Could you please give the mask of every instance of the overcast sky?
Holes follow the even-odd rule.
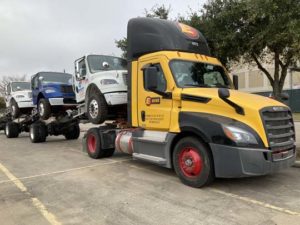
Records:
[[[205,0],[123,0],[30,0],[0,0],[0,77],[6,75],[20,76],[26,74],[30,76],[40,71],[65,71],[73,74],[73,66],[74,60],[88,53],[105,54],[120,56],[120,50],[115,47],[115,40],[119,39],[126,36],[127,21],[131,18],[144,15],[146,9],[150,9],[155,5],[165,4],[167,6],[171,5],[171,9],[170,18],[176,18],[179,14],[185,16],[192,10],[199,10]]]

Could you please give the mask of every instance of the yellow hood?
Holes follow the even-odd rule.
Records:
[[[189,101],[183,100],[181,104],[182,108],[182,111],[193,112],[200,112],[205,113],[214,114],[235,119],[244,123],[256,130],[259,135],[264,143],[266,147],[268,147],[268,143],[259,111],[263,108],[271,106],[286,106],[279,102],[270,98],[257,95],[253,94],[250,94],[234,90],[230,90],[230,96],[228,99],[240,106],[244,108],[245,115],[241,115],[237,113],[234,108],[218,97],[218,88],[186,88],[182,90],[181,94],[187,95],[207,98],[211,99],[209,102],[205,103]]]

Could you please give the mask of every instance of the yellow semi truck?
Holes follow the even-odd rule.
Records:
[[[235,76],[233,84],[227,72],[218,59],[211,56],[206,40],[198,30],[184,24],[164,20],[149,18],[136,18],[129,21],[127,33],[128,47],[128,101],[127,124],[108,125],[89,129],[84,138],[83,145],[90,157],[95,158],[109,157],[117,150],[131,154],[133,158],[147,161],[169,168],[173,168],[182,182],[193,187],[201,187],[210,183],[215,177],[232,178],[263,175],[275,172],[293,165],[296,156],[295,145],[295,130],[291,111],[287,106],[273,99],[237,91],[238,81]]]

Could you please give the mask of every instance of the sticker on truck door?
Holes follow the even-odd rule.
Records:
[[[148,97],[150,96],[146,97],[145,102],[146,105],[149,106],[153,104],[160,104],[160,98],[158,97]]]

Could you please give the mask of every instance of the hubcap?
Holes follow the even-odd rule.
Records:
[[[43,103],[40,103],[39,106],[39,113],[42,117],[44,115],[44,111],[45,111]]]
[[[203,161],[201,156],[195,148],[191,147],[187,147],[183,149],[182,149],[179,155],[179,165],[181,170],[184,174],[185,176],[189,177],[193,177],[197,176],[202,172],[203,166]]]
[[[34,139],[34,134],[32,126],[30,129],[30,137],[33,141]]]
[[[9,136],[9,129],[7,125],[6,124],[5,131],[6,135]]]
[[[89,112],[90,116],[94,119],[98,116],[98,111],[99,109],[98,102],[94,99],[90,102],[89,107]]]
[[[88,151],[92,153],[95,153],[96,151],[96,138],[93,134],[89,134],[89,136],[87,138]]]

